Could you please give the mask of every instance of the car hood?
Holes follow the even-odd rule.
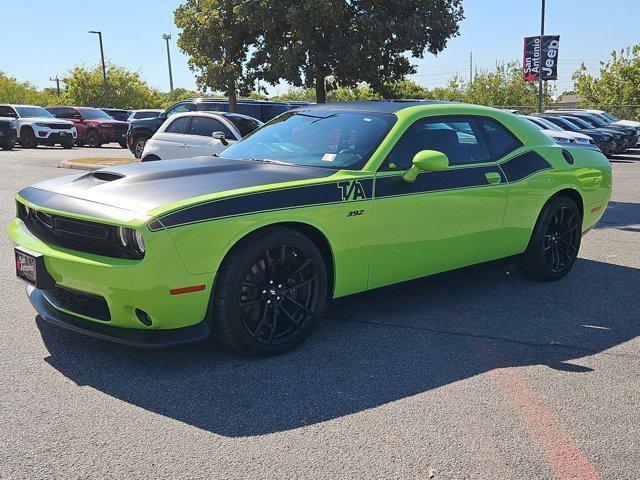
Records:
[[[170,207],[174,203],[207,195],[231,192],[238,189],[333,176],[338,170],[327,168],[301,167],[246,160],[234,160],[208,156],[185,159],[138,163],[106,168],[86,174],[66,176],[41,182],[20,191],[19,195],[31,203],[56,210],[64,210],[99,218],[103,217],[100,206],[105,206],[104,212],[114,207],[118,209],[151,215],[153,210],[163,207]]]
[[[18,120],[25,122],[33,122],[48,123],[69,124],[74,125],[73,122],[56,118],[46,117],[20,117]]]

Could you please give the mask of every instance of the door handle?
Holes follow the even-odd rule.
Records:
[[[486,174],[485,172],[485,177],[489,183],[493,184],[497,184],[501,183],[502,178],[499,172],[487,172]]]

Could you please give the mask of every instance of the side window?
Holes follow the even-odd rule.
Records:
[[[189,121],[190,117],[186,116],[185,117],[181,117],[174,120],[164,131],[166,133],[172,133],[181,134],[185,133],[187,125]]]
[[[227,111],[229,106],[219,102],[204,102],[195,105],[195,111]]]
[[[479,117],[478,121],[481,125],[493,154],[494,160],[498,160],[521,146],[522,146],[521,142],[508,130],[496,120],[484,117]]]
[[[219,121],[213,118],[197,116],[193,116],[189,129],[188,134],[202,136],[211,137],[212,133],[218,131],[225,133],[226,137],[231,139],[235,139],[235,137],[226,126]]]
[[[192,110],[192,104],[188,103],[184,103],[178,105],[171,109],[167,111],[167,117],[180,113],[184,113]]]
[[[12,107],[8,106],[0,106],[0,117],[4,117],[17,118],[18,116],[14,109]]]
[[[471,117],[432,117],[419,120],[410,126],[392,150],[385,161],[382,170],[406,170],[411,167],[413,158],[421,150],[435,150],[446,154],[449,159],[450,165],[464,165],[491,161],[491,157],[479,128]]]

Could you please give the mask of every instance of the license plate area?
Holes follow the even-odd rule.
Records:
[[[45,264],[43,255],[29,251],[17,246],[14,250],[15,256],[16,274],[18,278],[39,289],[47,289],[52,288],[55,282],[48,272]]]

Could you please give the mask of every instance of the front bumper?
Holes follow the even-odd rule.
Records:
[[[98,129],[102,141],[105,143],[117,142],[118,143],[126,141],[126,132],[112,129]]]
[[[46,141],[50,142],[54,140],[60,141],[62,139],[77,139],[77,131],[75,128],[69,129],[52,129],[47,127],[35,126],[33,127],[36,139],[40,142]]]
[[[149,344],[159,346],[196,339],[208,332],[209,301],[215,273],[192,274],[187,271],[170,237],[166,232],[144,232],[148,251],[142,260],[128,260],[81,252],[48,244],[35,237],[21,219],[14,219],[9,228],[9,233],[14,245],[22,247],[34,253],[43,255],[46,270],[57,286],[104,299],[108,308],[107,319],[54,302],[48,292],[33,289],[29,296],[32,303],[45,320],[91,335],[131,344]],[[175,295],[175,289],[204,284],[203,290]],[[145,312],[151,319],[151,325],[143,324],[137,313],[137,309]],[[155,336],[158,340],[152,341],[148,339]]]
[[[29,300],[40,316],[47,322],[72,331],[101,339],[135,347],[156,348],[188,343],[205,339],[210,335],[210,322],[206,319],[196,324],[181,328],[161,330],[140,330],[116,327],[103,323],[98,323],[78,317],[57,309],[50,303],[42,292],[28,285],[27,292]]]

